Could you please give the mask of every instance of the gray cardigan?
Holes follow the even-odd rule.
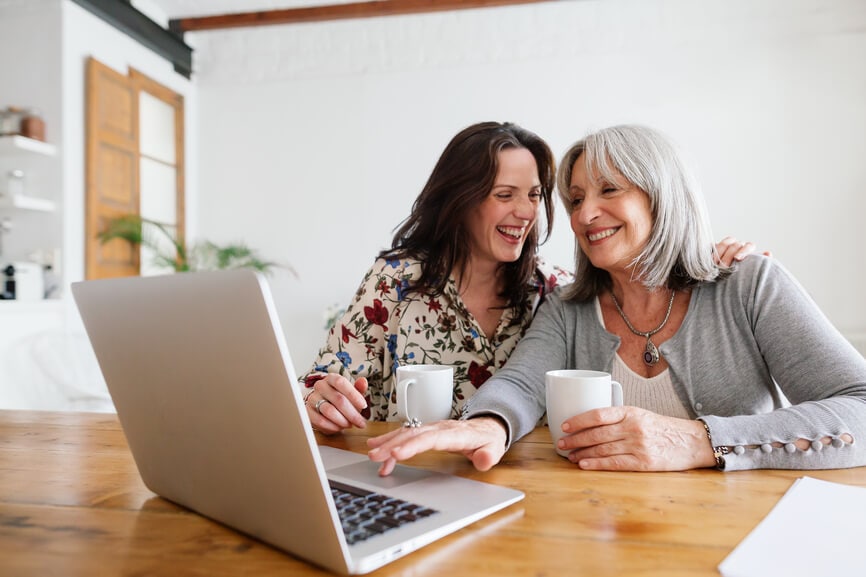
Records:
[[[731,453],[725,457],[727,470],[763,468],[796,469],[840,468],[866,465],[866,361],[831,324],[806,292],[776,259],[753,255],[738,264],[732,275],[718,282],[701,284],[693,288],[688,310],[678,333],[658,347],[668,363],[676,392],[691,416],[707,422],[715,445],[730,447]],[[607,332],[599,321],[594,302],[564,302],[555,291],[540,308],[534,321],[503,369],[481,387],[464,409],[463,418],[488,414],[500,416],[508,426],[509,444],[534,428],[545,410],[544,375],[547,370],[574,368],[610,371],[621,339]],[[801,438],[813,441],[813,448],[805,452],[789,444]],[[847,432],[854,438],[854,444],[843,443],[839,437]],[[819,439],[832,438],[830,445],[820,444]],[[772,442],[788,446],[773,449]]]

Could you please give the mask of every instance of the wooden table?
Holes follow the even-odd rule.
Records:
[[[539,429],[515,445],[502,462],[489,473],[477,473],[462,456],[437,453],[423,454],[409,463],[524,490],[526,499],[377,571],[374,575],[451,576],[553,575],[622,576],[718,575],[716,566],[771,509],[795,478],[803,475],[866,487],[866,468],[830,471],[756,471],[727,473],[705,470],[677,473],[600,473],[579,471],[553,452],[547,429]],[[155,496],[143,486],[116,417],[107,414],[0,411],[0,575],[7,577],[32,576],[126,575],[207,576],[236,575],[315,575],[327,573]],[[366,429],[319,441],[336,447],[365,451],[365,438],[388,430],[393,424],[375,423]]]

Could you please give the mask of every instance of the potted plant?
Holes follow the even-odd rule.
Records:
[[[176,237],[170,226],[135,214],[124,214],[109,221],[104,230],[97,235],[102,244],[117,238],[125,240],[131,244],[146,247],[152,251],[154,264],[160,267],[170,268],[177,272],[237,268],[252,268],[269,274],[275,268],[292,268],[270,261],[264,260],[252,249],[241,243],[218,245],[209,241],[204,241],[196,244],[187,251],[185,240],[181,237]]]

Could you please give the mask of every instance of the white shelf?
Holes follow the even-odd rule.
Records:
[[[7,314],[57,313],[64,311],[64,302],[62,299],[54,298],[53,299],[33,300],[4,300],[0,299],[0,316]],[[4,318],[3,322],[9,321],[9,318]]]
[[[0,208],[12,208],[37,211],[52,212],[56,209],[56,203],[50,200],[23,195],[18,195],[10,196],[0,193]]]
[[[51,144],[19,135],[8,135],[0,137],[0,156],[31,155],[54,156],[57,148]],[[35,211],[52,212],[56,209],[56,203],[46,199],[20,194],[10,196],[0,191],[0,208],[11,208]]]
[[[54,156],[56,153],[56,147],[51,144],[37,140],[17,135],[10,136],[0,136],[0,155],[38,154],[48,156]]]

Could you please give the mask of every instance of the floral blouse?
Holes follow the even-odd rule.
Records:
[[[397,420],[396,389],[396,367],[408,364],[440,364],[453,366],[454,372],[454,390],[452,404],[452,418],[457,418],[463,405],[486,380],[502,367],[527,329],[540,302],[554,287],[572,282],[572,274],[538,259],[531,293],[521,309],[505,309],[492,339],[487,337],[460,298],[454,279],[450,277],[442,294],[435,296],[423,292],[407,290],[421,274],[421,262],[413,259],[387,260],[378,258],[365,276],[349,307],[329,332],[326,344],[320,351],[311,371],[299,379],[303,387],[310,388],[328,372],[340,373],[351,381],[364,376],[369,381],[366,396],[368,407],[362,414],[369,420]]]

